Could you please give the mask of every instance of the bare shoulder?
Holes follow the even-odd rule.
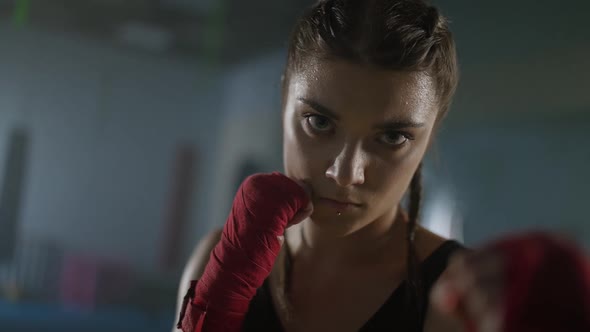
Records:
[[[425,259],[431,255],[437,249],[444,243],[449,239],[440,236],[421,226],[418,226],[416,230],[416,248],[419,259],[421,261]]]

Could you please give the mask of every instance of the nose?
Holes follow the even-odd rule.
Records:
[[[351,144],[346,144],[340,152],[330,164],[325,173],[327,177],[335,181],[339,186],[344,187],[363,184],[365,180],[365,166],[367,163],[367,157],[360,146],[360,144],[355,145]]]

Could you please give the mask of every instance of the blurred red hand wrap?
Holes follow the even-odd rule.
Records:
[[[493,243],[488,247],[494,251],[500,252],[505,262],[504,313],[504,322],[502,332],[544,332],[567,331],[590,331],[590,263],[587,256],[579,249],[569,242],[541,232],[510,237]]]
[[[185,299],[178,326],[185,332],[236,332],[240,330],[251,300],[270,273],[281,246],[278,237],[283,235],[288,224],[296,214],[307,207],[309,200],[307,193],[299,184],[279,173],[253,175],[246,179],[239,188],[234,200],[232,209],[223,230],[221,239],[210,255],[210,259],[200,280],[192,285]]]

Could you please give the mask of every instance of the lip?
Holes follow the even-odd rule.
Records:
[[[362,205],[354,202],[337,200],[329,198],[323,197],[318,197],[318,203],[322,203],[332,207],[340,211],[347,210],[354,208],[358,208]]]

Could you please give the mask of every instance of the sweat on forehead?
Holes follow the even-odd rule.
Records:
[[[424,119],[437,112],[435,84],[432,78],[424,72],[396,71],[357,64],[342,60],[310,60],[299,71],[291,74],[288,84],[288,99],[307,98],[336,109],[391,110],[411,112],[413,117]]]

